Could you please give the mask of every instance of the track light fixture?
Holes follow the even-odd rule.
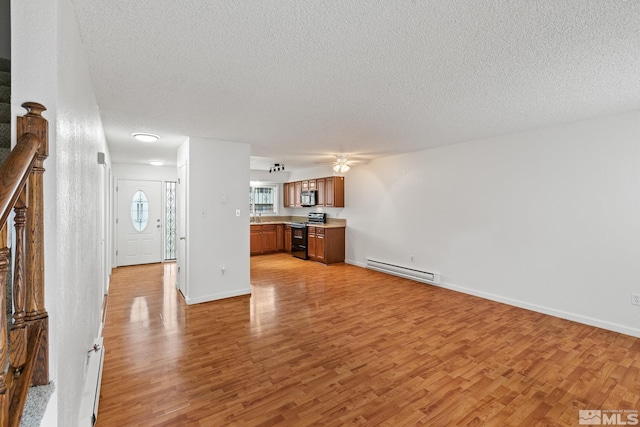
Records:
[[[282,171],[286,170],[285,169],[285,165],[283,164],[275,163],[274,166],[270,167],[269,172],[270,173]]]

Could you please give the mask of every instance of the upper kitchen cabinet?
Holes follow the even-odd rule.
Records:
[[[301,199],[302,187],[302,182],[299,181],[292,184],[294,184],[294,201],[293,206],[296,207],[301,207],[302,205]]]
[[[311,180],[308,180],[302,181],[302,191],[316,190],[316,188],[317,180],[315,179]]]
[[[289,207],[289,192],[288,187],[289,189],[289,183],[283,183],[283,207]]]
[[[287,208],[291,208],[296,207],[296,193],[295,182],[289,183],[283,183],[283,207]],[[299,193],[298,195],[298,199],[299,201]],[[298,205],[301,203],[298,201]]]
[[[316,206],[323,207],[330,207],[343,208],[345,204],[344,177],[338,176],[331,176],[333,177],[320,178],[309,180],[285,183],[283,185],[283,190],[286,194],[283,198],[283,207],[302,207],[301,196],[303,192],[312,190],[316,191]]]
[[[333,177],[329,177],[324,179],[325,183],[325,195],[324,206],[329,207],[344,207],[344,177],[335,176]]]
[[[322,179],[317,179],[316,182],[317,196],[316,200],[318,206],[326,206],[325,195],[325,180],[324,178]]]

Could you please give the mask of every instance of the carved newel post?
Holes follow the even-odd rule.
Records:
[[[26,262],[26,293],[25,322],[43,321],[44,325],[44,335],[34,373],[33,383],[39,385],[48,383],[48,314],[45,308],[44,281],[44,239],[43,174],[45,170],[43,166],[45,160],[48,156],[48,121],[42,117],[42,112],[47,109],[39,103],[28,102],[21,105],[27,110],[27,114],[17,118],[17,133],[18,141],[23,134],[34,134],[40,141],[34,166],[27,185],[27,208],[26,222],[27,236],[25,244]]]

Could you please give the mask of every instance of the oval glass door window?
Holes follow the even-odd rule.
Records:
[[[145,193],[139,190],[134,194],[133,199],[131,205],[131,219],[134,229],[139,232],[144,231],[148,223],[149,206],[148,199]]]

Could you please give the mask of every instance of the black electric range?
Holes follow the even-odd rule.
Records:
[[[307,222],[298,222],[291,223],[291,235],[292,243],[291,241],[292,255],[295,257],[306,260],[308,259],[308,250],[307,243],[308,245],[307,226],[309,224],[322,224],[326,223],[326,213],[312,212],[308,214]]]

